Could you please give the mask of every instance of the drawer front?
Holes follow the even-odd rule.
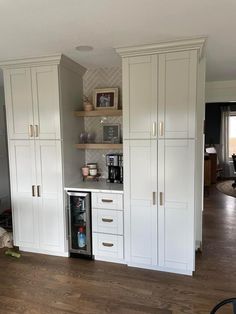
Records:
[[[92,207],[95,208],[114,209],[119,210],[123,210],[123,196],[122,194],[114,193],[115,194],[109,193],[92,193]]]
[[[95,256],[111,257],[119,259],[123,259],[123,236],[105,234],[93,233],[93,253]]]
[[[123,212],[121,211],[105,209],[101,209],[93,208],[92,213],[92,228],[93,232],[99,232],[112,234],[123,235]]]

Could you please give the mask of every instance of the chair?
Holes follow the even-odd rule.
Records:
[[[231,298],[229,299],[224,300],[219,303],[211,310],[210,314],[215,314],[218,310],[219,309],[223,307],[224,305],[229,304],[231,303],[233,308],[233,312],[231,313],[236,314],[236,298]]]
[[[233,153],[232,157],[234,168],[234,173],[236,173],[236,155],[234,154]],[[232,187],[235,188],[236,188],[236,177],[233,183],[232,182]]]

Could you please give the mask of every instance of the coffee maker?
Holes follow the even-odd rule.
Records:
[[[106,157],[106,164],[108,167],[108,177],[107,182],[114,183],[123,183],[123,154],[107,154]]]

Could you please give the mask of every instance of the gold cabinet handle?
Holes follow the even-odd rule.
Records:
[[[33,125],[29,125],[29,133],[30,137],[33,137],[34,135],[33,129]]]
[[[163,204],[163,192],[160,192],[160,206],[164,205]]]
[[[37,197],[40,197],[41,196],[40,191],[40,185],[37,185]]]
[[[152,127],[152,134],[154,138],[156,135],[156,122],[153,122]]]
[[[37,125],[35,125],[35,137],[39,137],[39,126]]]
[[[102,245],[106,247],[113,247],[114,245],[115,244],[111,243],[102,242]]]
[[[110,199],[103,199],[100,201],[108,203],[112,203],[114,201]]]
[[[32,185],[32,196],[35,197],[35,185]]]
[[[153,205],[156,205],[156,192],[153,192]]]
[[[159,123],[159,132],[160,136],[163,136],[164,131],[163,133],[164,129],[163,127],[164,125],[162,121]]]
[[[102,221],[105,222],[109,222],[109,223],[113,222],[113,219],[103,218],[102,217]]]

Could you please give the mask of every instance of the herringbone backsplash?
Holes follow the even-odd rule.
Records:
[[[84,76],[83,83],[84,90],[84,94],[88,97],[90,102],[93,102],[93,92],[95,88],[119,87],[119,108],[123,107],[121,102],[122,98],[122,90],[121,92],[122,84],[122,72],[121,67],[113,67],[111,68],[106,68],[88,69]],[[85,118],[85,132],[93,132],[96,133],[95,142],[102,142],[102,123],[116,123],[120,124],[121,128],[121,139],[122,137],[122,117],[96,117],[92,118]],[[103,178],[107,178],[107,169],[105,161],[105,155],[109,153],[120,153],[123,151],[91,150],[85,150],[85,162],[87,163],[96,162]]]

